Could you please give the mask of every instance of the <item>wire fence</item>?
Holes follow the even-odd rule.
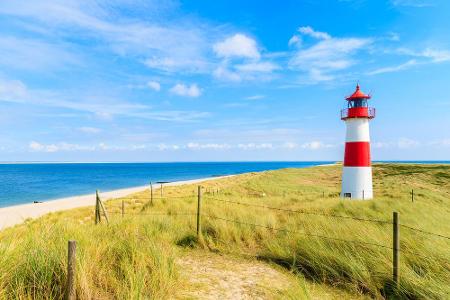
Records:
[[[400,224],[397,212],[393,212],[393,217],[392,221],[372,218],[325,213],[314,211],[298,210],[246,202],[223,199],[214,196],[219,194],[218,191],[212,196],[211,192],[203,196],[202,189],[199,185],[197,194],[185,195],[173,195],[156,198],[151,192],[150,197],[128,197],[120,198],[122,201],[121,206],[111,202],[103,204],[97,192],[95,214],[95,224],[101,223],[101,211],[109,224],[108,214],[126,216],[154,216],[173,217],[177,216],[184,217],[196,217],[196,231],[198,240],[204,235],[208,235],[208,230],[202,231],[202,218],[256,228],[263,228],[270,231],[302,235],[306,237],[328,241],[354,245],[361,247],[383,249],[392,251],[392,279],[396,286],[399,280],[399,261],[400,253],[407,253],[425,259],[430,259],[430,257],[407,248],[400,243],[400,228],[404,228],[410,231],[420,233],[431,237],[449,241],[450,237],[445,235],[431,232],[404,224]],[[384,226],[388,225],[392,226],[392,246],[366,240],[350,239],[309,232],[305,226],[302,231],[295,228],[285,228],[253,223],[236,219],[232,219],[208,213],[201,212],[202,200],[206,203],[222,203],[271,210],[291,215],[296,214],[312,215],[342,220],[347,220],[370,223]],[[147,210],[152,208],[157,200],[168,200],[181,201],[192,200],[197,198],[196,209],[196,213],[183,211],[173,212],[148,212]],[[131,212],[124,204],[126,200],[139,204],[143,204],[137,212],[134,206]],[[447,268],[449,259],[436,254],[432,258],[440,261],[445,268]],[[232,195],[225,194],[224,197],[232,197]]]
[[[317,216],[340,219],[344,219],[356,221],[373,223],[381,225],[393,225],[392,220],[387,220],[366,218],[355,216],[350,216],[328,213],[323,213],[315,211],[298,210],[251,203],[231,200],[222,199],[210,196],[212,192],[205,194],[202,199],[205,201],[211,201],[231,204],[266,209],[291,214],[300,214]],[[175,196],[169,195],[161,197],[141,197],[137,196],[131,197],[121,197],[120,200],[124,201],[131,200],[140,201],[136,203],[147,205],[152,201],[163,200],[194,200],[199,196],[191,194],[189,195]],[[421,233],[432,237],[450,240],[450,236],[431,232],[404,224],[399,224],[399,226],[408,230]],[[134,214],[125,212],[108,212],[111,214],[134,215],[165,215],[169,216],[186,215],[192,216],[197,214],[195,213],[151,213],[139,212]],[[247,223],[214,216],[201,214],[203,216],[211,218],[220,219],[224,221],[237,223],[260,227],[265,225]],[[123,205],[116,205],[108,203],[104,206],[109,209],[114,208],[121,210],[124,209]],[[284,229],[267,227],[267,229],[290,232],[300,233],[301,232]],[[335,238],[317,235],[315,236],[320,237],[333,239]],[[392,247],[377,245],[379,246],[392,249]],[[302,232],[303,235],[309,235],[303,232]],[[216,194],[220,193],[217,189]],[[226,194],[225,197],[229,197]],[[309,234],[311,236],[315,235]]]

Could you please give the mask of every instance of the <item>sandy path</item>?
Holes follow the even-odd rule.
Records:
[[[182,289],[177,298],[182,299],[231,299],[235,300],[244,299],[273,299],[275,294],[288,288],[291,283],[288,277],[284,274],[276,270],[265,263],[256,261],[251,261],[243,259],[205,252],[192,251],[178,259],[177,262],[181,271],[181,275],[187,283],[186,289]]]
[[[32,203],[0,208],[0,230],[22,223],[25,220],[29,218],[36,218],[51,212],[66,210],[80,207],[93,206],[95,205],[95,194],[82,195],[64,198],[49,201],[45,201],[41,203]],[[149,188],[149,186],[142,186],[138,187],[128,188],[101,193],[101,199],[105,200],[122,197],[127,195],[145,190]],[[220,177],[206,178],[199,179],[173,182],[165,184],[163,186],[177,186],[187,184],[192,184],[215,179],[223,178],[228,176],[224,176]],[[159,185],[154,187],[158,190]]]

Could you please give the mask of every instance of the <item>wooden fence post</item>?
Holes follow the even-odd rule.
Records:
[[[125,206],[124,199],[122,199],[122,208],[121,206],[122,213],[122,217],[124,217],[125,211]]]
[[[150,202],[153,207],[153,188],[151,180],[150,182]]]
[[[97,189],[96,192],[96,198],[95,215],[95,224],[98,224],[101,220],[100,209],[99,205],[100,206],[98,191]]]
[[[99,197],[98,200],[98,201],[100,205],[99,205],[102,210],[104,216],[108,224],[109,224],[109,220],[106,209],[105,208],[103,204],[103,203]],[[100,213],[99,214],[100,216]]]
[[[399,252],[400,248],[399,231],[399,219],[398,212],[393,212],[393,281],[396,286],[398,285],[399,275]]]
[[[163,183],[161,183],[160,188],[161,198],[163,198]]]
[[[414,191],[412,188],[411,193],[411,201],[414,202]]]
[[[197,214],[197,237],[200,237],[201,233],[201,196],[202,198],[201,190],[201,186],[198,186],[198,197]]]
[[[76,272],[76,241],[72,240],[68,240],[68,260],[67,281],[67,290],[66,299],[69,300],[75,300],[76,298],[76,286],[75,282]]]
[[[362,197],[364,201],[365,199],[365,190],[362,190]]]

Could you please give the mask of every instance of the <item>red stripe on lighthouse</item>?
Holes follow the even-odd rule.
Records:
[[[367,167],[371,165],[370,154],[370,142],[346,142],[345,149],[344,166],[353,167]]]

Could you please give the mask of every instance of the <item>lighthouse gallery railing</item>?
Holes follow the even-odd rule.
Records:
[[[371,107],[355,107],[353,108],[348,108],[341,110],[341,119],[354,118],[368,118],[370,119],[375,118],[376,111],[375,108]]]

